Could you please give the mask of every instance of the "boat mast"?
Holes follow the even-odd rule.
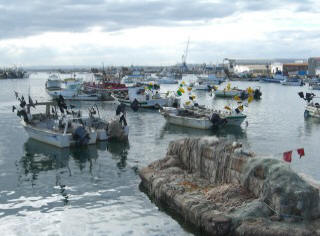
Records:
[[[182,56],[182,69],[183,71],[187,70],[187,67],[186,62],[188,54],[188,50],[190,39],[189,37],[187,43],[187,44],[185,52]]]

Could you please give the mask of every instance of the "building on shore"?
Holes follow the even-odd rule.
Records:
[[[286,75],[300,75],[302,76],[307,75],[308,69],[308,63],[303,63],[298,62],[300,63],[289,63],[283,64],[283,74]]]
[[[285,59],[224,59],[225,61],[232,62],[232,66],[234,67],[234,72],[237,73],[248,73],[256,76],[263,75],[268,75],[271,73],[275,73],[279,71],[283,71],[284,70],[283,65],[288,65],[287,70],[291,72],[296,70],[296,68],[291,68],[292,66],[297,64],[298,68],[298,72],[300,69],[299,65],[305,63],[305,59],[287,59],[283,58]],[[306,68],[302,68],[303,70]]]
[[[308,59],[308,75],[313,76],[320,75],[320,57],[312,57]]]

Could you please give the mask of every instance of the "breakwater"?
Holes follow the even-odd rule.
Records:
[[[211,235],[320,235],[319,219],[320,214],[319,205],[319,190],[290,169],[286,164],[279,160],[259,157],[254,154],[243,151],[240,143],[232,143],[222,139],[212,138],[188,138],[170,143],[165,158],[154,162],[139,171],[143,186],[151,197],[157,202],[166,204],[192,225],[197,226],[199,230]]]

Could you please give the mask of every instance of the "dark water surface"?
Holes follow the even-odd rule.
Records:
[[[151,201],[139,188],[140,180],[136,170],[165,155],[167,146],[170,141],[190,136],[216,135],[241,141],[251,150],[264,155],[273,155],[281,160],[281,152],[305,147],[306,157],[299,159],[295,153],[291,167],[320,181],[318,150],[320,134],[320,122],[313,119],[304,119],[303,115],[305,103],[296,95],[298,91],[307,91],[307,87],[287,87],[276,84],[269,84],[237,82],[231,84],[244,88],[250,86],[261,86],[263,95],[262,100],[251,102],[246,110],[248,125],[243,124],[241,128],[231,128],[215,131],[200,131],[166,124],[162,116],[155,111],[127,112],[127,118],[130,128],[129,143],[114,143],[101,142],[96,145],[75,149],[60,149],[28,139],[27,135],[20,124],[19,119],[11,110],[12,105],[17,104],[13,95],[13,90],[27,94],[29,89],[34,100],[42,100],[49,97],[45,93],[44,84],[48,74],[32,74],[30,79],[16,80],[0,80],[0,232],[4,235],[171,235],[186,235],[196,233],[157,207]],[[219,108],[235,102],[220,99],[213,99],[207,92],[195,92],[199,102]],[[97,103],[104,118],[114,115],[116,105],[112,102]],[[90,103],[75,103],[85,112]],[[167,85],[163,89],[176,89],[178,85]]]

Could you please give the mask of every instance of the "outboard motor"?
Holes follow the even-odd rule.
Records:
[[[90,138],[89,134],[83,126],[78,126],[80,127],[77,127],[74,131],[72,135],[73,139],[75,140],[77,145],[87,145],[89,142]]]
[[[255,98],[253,99],[258,99],[256,100],[260,99],[262,94],[260,90],[259,89],[255,89],[253,97]]]
[[[306,95],[305,99],[308,103],[312,100],[315,95],[316,94],[310,93],[306,93]]]
[[[240,95],[240,98],[243,100],[247,98],[248,96],[248,94],[244,91],[242,91]]]
[[[220,114],[214,113],[213,113],[210,118],[211,123],[212,121],[213,127],[219,127],[219,126],[227,123],[227,120],[226,119],[222,119],[219,115]]]
[[[137,99],[133,99],[135,100],[131,103],[131,106],[132,110],[136,112],[137,110],[138,112],[139,107],[139,103]]]

